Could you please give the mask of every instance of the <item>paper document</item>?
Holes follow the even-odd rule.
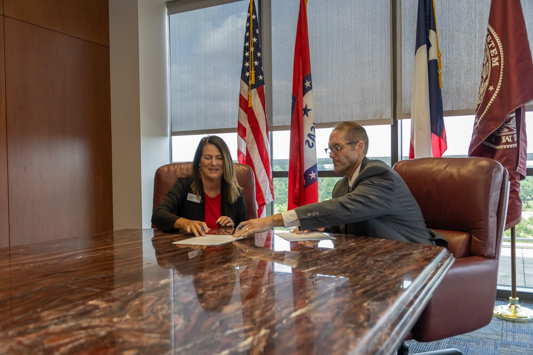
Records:
[[[236,238],[230,235],[223,235],[207,234],[202,237],[197,237],[189,238],[184,240],[173,242],[173,244],[188,245],[214,246],[217,246],[233,242],[234,241],[246,238],[247,236]]]
[[[299,234],[287,232],[283,232],[279,231],[281,232],[275,232],[275,234],[284,239],[290,241],[295,241],[318,240],[333,240],[336,238],[325,233],[316,231]]]

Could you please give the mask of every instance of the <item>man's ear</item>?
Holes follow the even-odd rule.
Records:
[[[363,152],[365,147],[365,143],[363,141],[359,141],[356,145],[355,147],[356,149],[357,154],[361,154]]]

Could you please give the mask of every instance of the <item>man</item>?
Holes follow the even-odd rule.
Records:
[[[263,218],[241,222],[234,236],[239,237],[253,233],[265,231],[277,226],[298,227],[302,230],[330,227],[328,231],[425,244],[435,245],[432,236],[426,226],[419,206],[401,177],[386,164],[378,160],[369,160],[366,156],[368,148],[368,137],[364,128],[356,123],[348,121],[338,124],[330,134],[328,151],[334,165],[334,172],[346,176],[336,184],[332,194],[332,200],[302,206],[292,210]]]

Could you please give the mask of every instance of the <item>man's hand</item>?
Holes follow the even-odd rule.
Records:
[[[281,214],[278,214],[270,216],[264,218],[254,219],[242,222],[238,226],[233,237],[237,238],[245,236],[256,233],[267,231],[275,227],[279,227],[283,226],[283,220]]]
[[[314,231],[318,231],[322,232],[326,229],[324,228],[320,228],[309,230],[300,230],[300,227],[296,227],[290,232],[292,233],[300,235],[303,234]]]

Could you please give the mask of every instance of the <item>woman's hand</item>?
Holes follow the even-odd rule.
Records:
[[[201,221],[191,220],[184,218],[179,218],[174,224],[174,228],[179,229],[183,232],[188,233],[194,233],[195,237],[204,236],[210,230],[207,226],[205,222]]]
[[[234,230],[234,228],[230,227],[219,227],[221,228],[217,228],[214,233],[216,235],[232,235]]]
[[[225,216],[222,216],[217,219],[216,224],[220,226],[221,227],[232,227],[234,226],[234,222],[229,217]]]

